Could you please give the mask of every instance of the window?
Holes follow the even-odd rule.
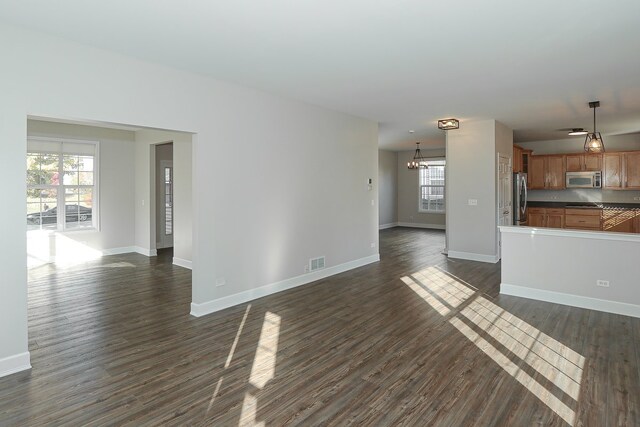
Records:
[[[97,191],[98,164],[97,160],[98,142],[75,142],[49,139],[30,139],[28,143],[26,164],[27,170],[27,212],[26,221],[28,230],[43,229],[63,231],[68,230],[97,228]]]
[[[445,166],[446,162],[443,158],[442,160],[433,160],[427,161],[427,169],[419,169],[419,212],[432,213],[445,213]]]

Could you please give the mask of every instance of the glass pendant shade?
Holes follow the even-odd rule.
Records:
[[[584,148],[585,152],[592,153],[601,153],[605,151],[602,137],[600,132],[593,132],[587,134],[585,141]]]

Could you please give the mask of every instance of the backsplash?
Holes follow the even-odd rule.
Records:
[[[621,191],[589,189],[567,189],[563,190],[528,190],[528,200],[533,201],[571,202],[587,202],[624,203],[640,203],[640,191],[635,191],[625,190]]]

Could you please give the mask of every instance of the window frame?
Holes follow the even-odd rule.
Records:
[[[429,168],[430,163],[437,163],[444,162],[444,165],[437,165],[444,167],[444,185],[430,185],[432,184],[424,185],[421,184],[421,174],[426,172],[429,169],[418,169],[418,213],[439,214],[446,214],[446,170],[447,166],[445,157],[435,157],[427,160],[426,163]],[[423,206],[422,189],[429,187],[438,187],[436,188],[442,187],[443,191],[443,210],[424,209]]]
[[[26,189],[57,189],[57,206],[65,206],[65,216],[57,215],[57,224],[55,229],[47,230],[41,228],[33,231],[49,231],[59,233],[68,233],[93,232],[100,231],[100,182],[99,178],[100,160],[100,141],[94,140],[85,140],[69,138],[43,137],[31,136],[27,138],[27,146],[26,155],[32,154],[55,154],[59,156],[58,164],[59,184],[57,185],[48,184],[26,185]],[[76,155],[80,156],[83,154],[65,153],[64,148],[64,143],[71,144],[85,144],[93,146],[93,185],[64,185],[64,155]],[[92,188],[92,225],[67,229],[66,218],[66,205],[65,188],[73,188],[77,189],[86,188]],[[30,150],[29,145],[29,141],[36,143],[48,142],[59,145],[58,151],[50,150]]]

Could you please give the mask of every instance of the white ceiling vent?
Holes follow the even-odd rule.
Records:
[[[309,260],[309,271],[313,271],[317,270],[322,269],[325,267],[325,258],[324,256],[312,259]]]

